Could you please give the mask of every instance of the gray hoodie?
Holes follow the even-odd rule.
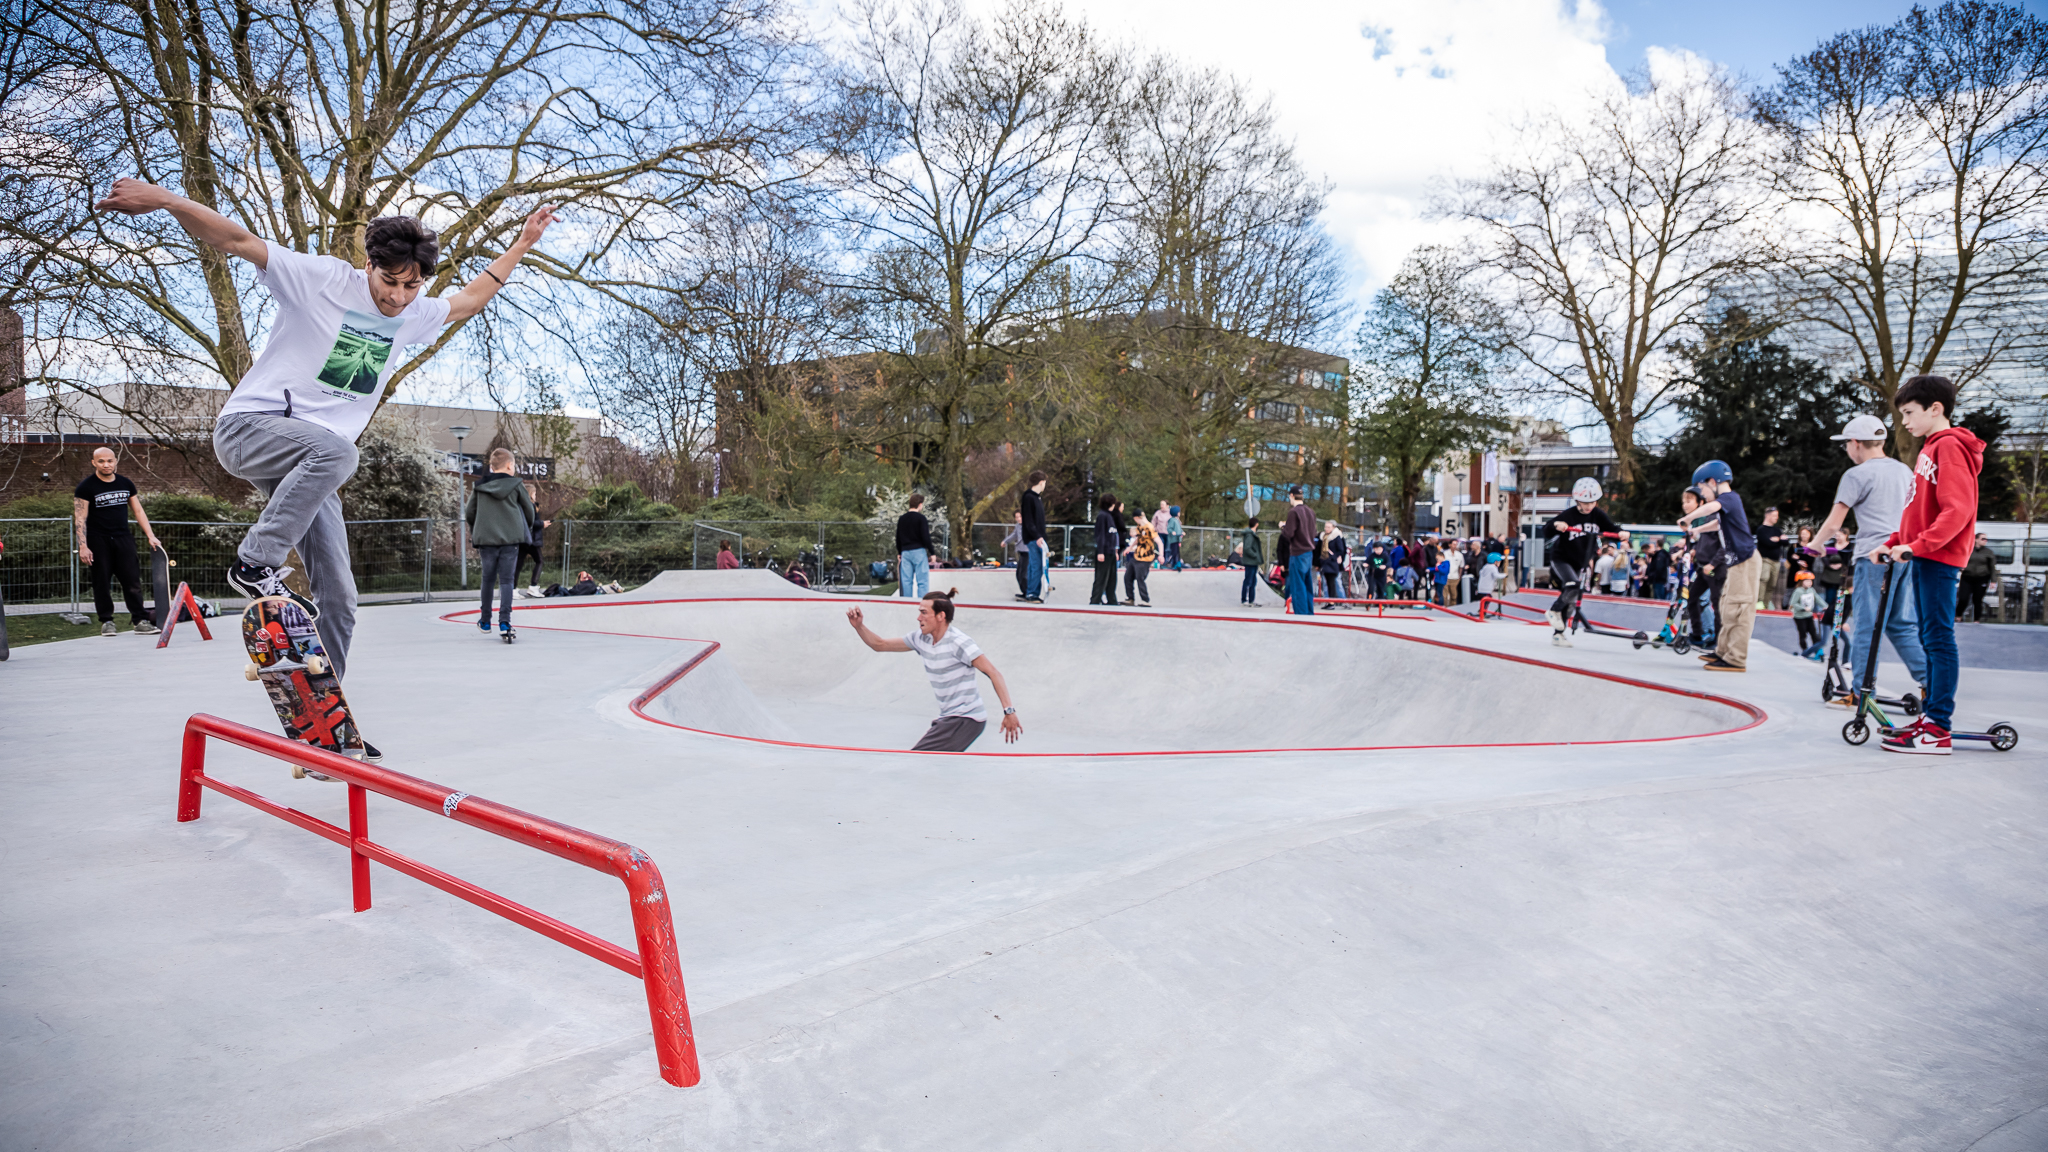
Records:
[[[529,541],[532,525],[538,518],[537,509],[517,477],[501,473],[491,473],[475,483],[473,495],[465,511],[465,518],[471,527],[471,543],[478,548],[518,545]]]

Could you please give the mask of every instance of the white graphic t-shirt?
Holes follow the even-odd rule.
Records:
[[[450,307],[448,299],[419,296],[396,317],[382,316],[370,294],[367,273],[335,257],[306,255],[267,241],[267,264],[257,277],[277,301],[279,309],[263,351],[224,406],[221,413],[285,411],[353,441],[361,435],[379,403],[383,382],[410,346],[431,343],[446,322]]]

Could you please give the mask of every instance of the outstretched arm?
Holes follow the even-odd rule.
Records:
[[[539,240],[548,226],[557,220],[550,205],[542,205],[529,215],[518,239],[479,275],[450,297],[449,323],[456,323],[477,315],[506,283],[521,260]]]
[[[865,625],[863,612],[859,607],[848,608],[847,618],[865,644],[873,650],[883,652],[906,652],[911,649],[899,638],[885,638],[875,633]]]
[[[108,195],[94,205],[95,211],[114,211],[137,217],[159,210],[168,211],[193,238],[233,256],[245,259],[260,268],[267,267],[268,250],[264,241],[246,228],[195,202],[157,186],[136,179],[124,178],[115,182]]]
[[[1006,711],[1014,708],[1004,678],[985,654],[974,659],[973,666],[989,678],[1006,713],[1003,718],[1002,727],[1006,743],[1015,742],[1021,734],[1021,723],[1014,711]]]

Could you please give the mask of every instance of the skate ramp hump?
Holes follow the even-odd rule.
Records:
[[[1144,754],[1610,742],[1701,736],[1746,728],[1761,716],[1737,702],[1344,624],[963,607],[958,622],[1004,674],[1025,726],[1025,740],[1005,746],[996,727],[1001,708],[987,680],[979,681],[990,724],[972,752],[1007,755]],[[637,704],[642,716],[678,727],[746,739],[868,750],[908,749],[937,713],[920,660],[910,653],[872,653],[855,635],[844,613],[857,604],[876,633],[898,638],[916,627],[913,602],[801,596],[794,599],[599,604],[549,609],[544,626],[700,642],[663,686],[657,683]]]

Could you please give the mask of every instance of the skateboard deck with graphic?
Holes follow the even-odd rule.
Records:
[[[249,660],[244,677],[261,682],[288,737],[359,760],[363,758],[364,746],[336,676],[326,658],[315,624],[300,607],[285,597],[264,597],[252,600],[242,615],[242,633]],[[294,766],[294,776],[305,776],[305,770]]]
[[[153,600],[152,622],[161,630],[168,623],[174,589],[170,582],[170,568],[176,564],[168,556],[166,549],[160,544],[151,549],[151,564],[150,568]]]

